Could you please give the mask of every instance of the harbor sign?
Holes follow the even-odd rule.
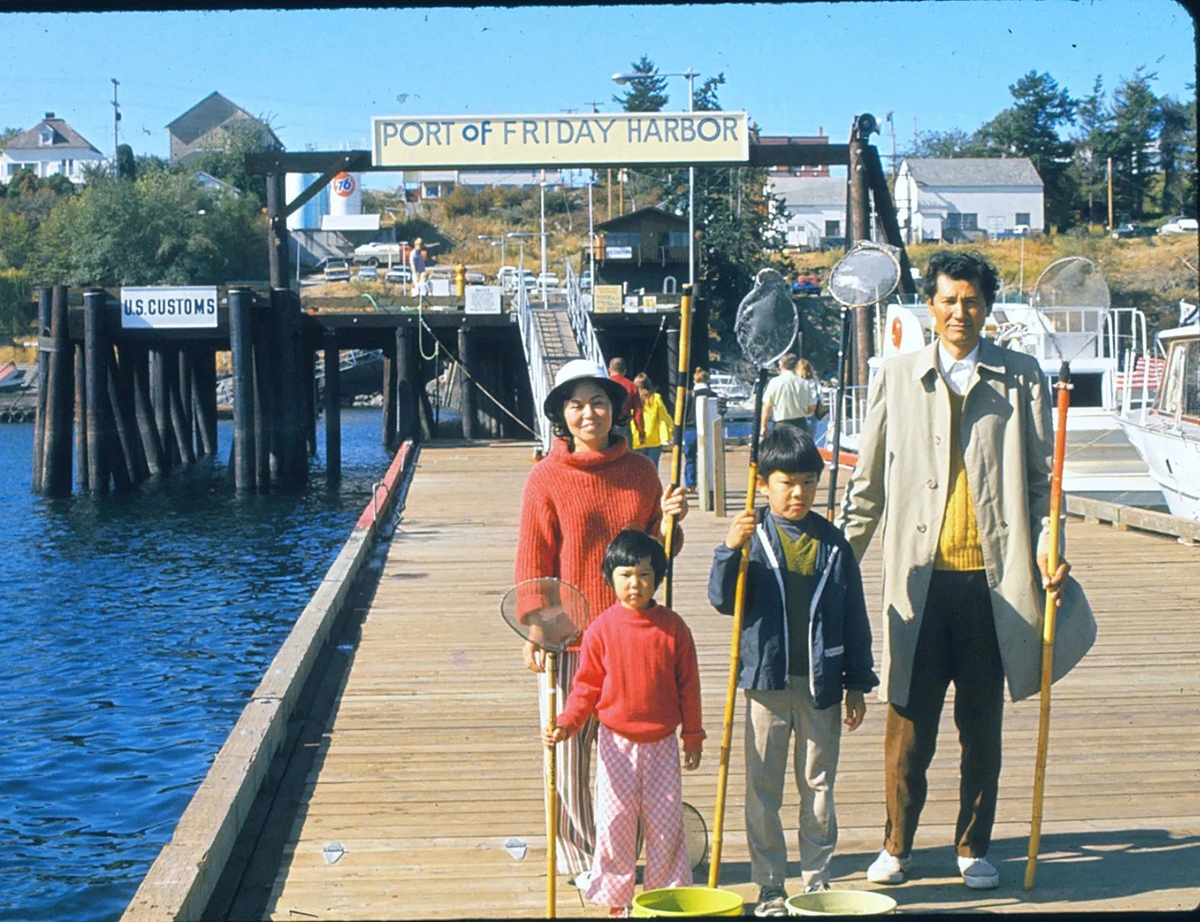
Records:
[[[218,327],[218,295],[216,286],[196,287],[122,287],[120,293],[122,329],[214,328]]]
[[[598,113],[589,114],[380,117],[372,118],[372,162],[375,167],[416,168],[580,166],[647,164],[741,164],[749,161],[749,124],[746,112],[703,111],[670,113],[662,112]]]

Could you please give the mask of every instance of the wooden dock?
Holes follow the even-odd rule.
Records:
[[[311,725],[293,790],[283,789],[227,912],[230,918],[359,919],[538,917],[544,912],[545,838],[535,679],[521,667],[520,641],[500,619],[497,602],[511,583],[520,491],[531,464],[530,446],[424,447],[403,515],[356,640],[350,667],[328,688],[329,714]],[[913,879],[888,891],[904,910],[1071,911],[1191,909],[1200,901],[1200,550],[1169,538],[1072,519],[1067,553],[1096,610],[1100,639],[1079,667],[1055,687],[1042,843],[1036,890],[1023,891],[1038,710],[1036,699],[1007,707],[1001,799],[991,856],[1004,875],[998,891],[968,892],[957,878],[951,841],[957,800],[957,744],[949,705],[944,713],[941,747],[930,772],[930,797],[917,838]],[[729,619],[713,612],[704,595],[712,548],[722,540],[728,522],[692,509],[674,597],[698,640],[709,741],[700,771],[684,775],[684,796],[712,823],[718,747],[728,666]],[[882,708],[870,695],[865,725],[844,739],[836,794],[841,836],[832,868],[834,889],[870,889],[863,872],[883,839]],[[754,900],[743,828],[742,728],[739,705],[730,780],[721,884]],[[560,877],[558,907],[561,916],[604,917]],[[730,511],[744,504],[744,448],[729,454]],[[881,582],[875,548],[864,562],[868,602],[877,609]],[[785,798],[785,823],[794,823],[798,805],[794,789]],[[881,636],[874,616],[877,663]]]

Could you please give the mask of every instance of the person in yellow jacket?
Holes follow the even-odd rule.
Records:
[[[635,376],[634,382],[637,386],[642,401],[643,413],[644,437],[635,430],[633,434],[633,446],[635,450],[649,458],[657,468],[663,447],[671,443],[674,431],[673,419],[654,383],[645,373]]]

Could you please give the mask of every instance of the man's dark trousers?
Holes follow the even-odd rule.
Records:
[[[917,642],[907,705],[900,707],[889,705],[885,730],[885,772],[887,819],[884,845],[889,854],[908,858],[927,791],[926,773],[936,749],[938,725],[949,682],[955,682],[955,719],[962,749],[960,772],[960,804],[955,835],[957,855],[979,857],[987,854],[995,816],[1001,760],[1004,675],[993,618],[985,570],[958,571],[934,570]]]

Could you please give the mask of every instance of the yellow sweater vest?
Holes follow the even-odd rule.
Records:
[[[985,569],[975,510],[969,487],[960,432],[964,397],[949,391],[951,409],[949,490],[933,568],[939,570],[964,571]]]

